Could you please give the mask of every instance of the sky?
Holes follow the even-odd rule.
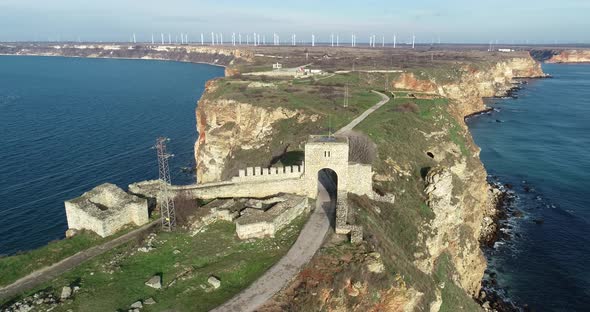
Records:
[[[427,43],[440,41],[450,43],[487,43],[491,41],[502,43],[590,43],[590,0],[408,0],[404,1],[390,0],[339,1],[327,0],[270,1],[264,0],[99,0],[0,0],[0,41],[121,41],[128,42],[135,32],[138,41],[151,41],[152,33],[157,39],[161,33],[172,34],[173,39],[181,33],[186,33],[190,40],[199,40],[202,32],[208,40],[211,32],[222,33],[228,40],[233,32],[264,34],[269,42],[273,33],[278,33],[284,41],[290,40],[291,34],[296,33],[298,40],[310,41],[312,33],[316,35],[316,41],[328,42],[332,33],[339,34],[342,42],[350,41],[351,33],[357,33],[357,42],[366,42],[371,34],[389,41],[396,35],[399,41],[409,40],[414,33],[417,41]]]

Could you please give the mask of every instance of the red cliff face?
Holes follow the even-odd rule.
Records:
[[[406,89],[421,92],[435,93],[438,89],[435,83],[429,80],[421,80],[417,79],[413,73],[403,73],[397,80],[393,82],[393,87],[399,89]]]
[[[530,57],[519,57],[498,62],[483,69],[475,69],[469,66],[465,66],[461,69],[459,77],[449,82],[446,81],[442,82],[437,81],[433,78],[429,79],[417,79],[413,73],[404,73],[391,85],[395,88],[412,90],[420,92],[436,93],[441,96],[449,98],[453,106],[453,112],[458,120],[467,116],[485,109],[483,98],[503,95],[508,90],[513,87],[513,78],[541,77],[545,76],[541,68],[540,64]]]
[[[556,55],[555,55],[545,62],[549,63],[586,63],[590,62],[590,50],[565,50]]]

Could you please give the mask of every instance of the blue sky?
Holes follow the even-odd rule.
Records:
[[[234,32],[250,33],[255,32],[267,34],[267,38],[274,32],[281,34],[281,40],[288,40],[291,33],[297,33],[298,38],[308,40],[313,32],[323,41],[328,41],[331,33],[339,33],[343,41],[350,40],[351,31],[357,33],[359,43],[367,41],[370,34],[392,38],[395,33],[402,40],[407,40],[414,32],[419,42],[441,41],[446,42],[487,42],[491,40],[508,43],[515,42],[545,43],[590,42],[590,0],[470,0],[406,0],[324,1],[316,0],[280,1],[252,0],[248,1],[212,0],[191,1],[187,0],[23,0],[0,0],[0,41],[29,40],[76,40],[79,36],[82,40],[103,41],[128,41],[132,33],[136,32],[138,40],[151,40],[151,34],[172,33],[173,37],[181,32],[189,34],[189,39],[197,39],[201,33],[223,32],[227,38]]]

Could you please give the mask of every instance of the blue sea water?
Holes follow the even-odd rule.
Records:
[[[11,56],[0,56],[0,254],[9,254],[42,246],[52,240],[62,238],[67,227],[63,201],[78,196],[101,183],[110,182],[126,188],[129,183],[158,177],[156,152],[152,148],[158,136],[170,137],[169,151],[175,155],[170,164],[173,184],[187,184],[194,181],[193,174],[182,172],[181,167],[193,167],[193,144],[197,137],[194,110],[207,80],[223,75],[223,68],[209,65],[157,61]]]
[[[468,124],[476,143],[481,147],[481,158],[489,174],[502,183],[511,185],[516,197],[514,205],[525,214],[509,221],[511,239],[499,243],[487,253],[491,271],[497,273],[498,286],[506,291],[509,298],[521,304],[526,304],[535,311],[589,311],[590,307],[590,89],[590,64],[574,65],[558,65],[548,64],[543,66],[545,72],[553,75],[554,79],[531,80],[518,94],[518,99],[494,100],[490,106],[495,108],[495,112],[469,119]]]

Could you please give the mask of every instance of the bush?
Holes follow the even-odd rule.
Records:
[[[199,206],[198,204],[198,200],[191,198],[189,194],[185,192],[183,192],[175,196],[174,200],[174,204],[176,215],[176,219],[177,225],[182,226],[187,225],[190,218],[192,216],[196,213]]]
[[[348,132],[347,136],[349,140],[349,161],[365,164],[372,164],[372,163],[376,156],[376,146],[368,136],[362,133],[356,132]]]

